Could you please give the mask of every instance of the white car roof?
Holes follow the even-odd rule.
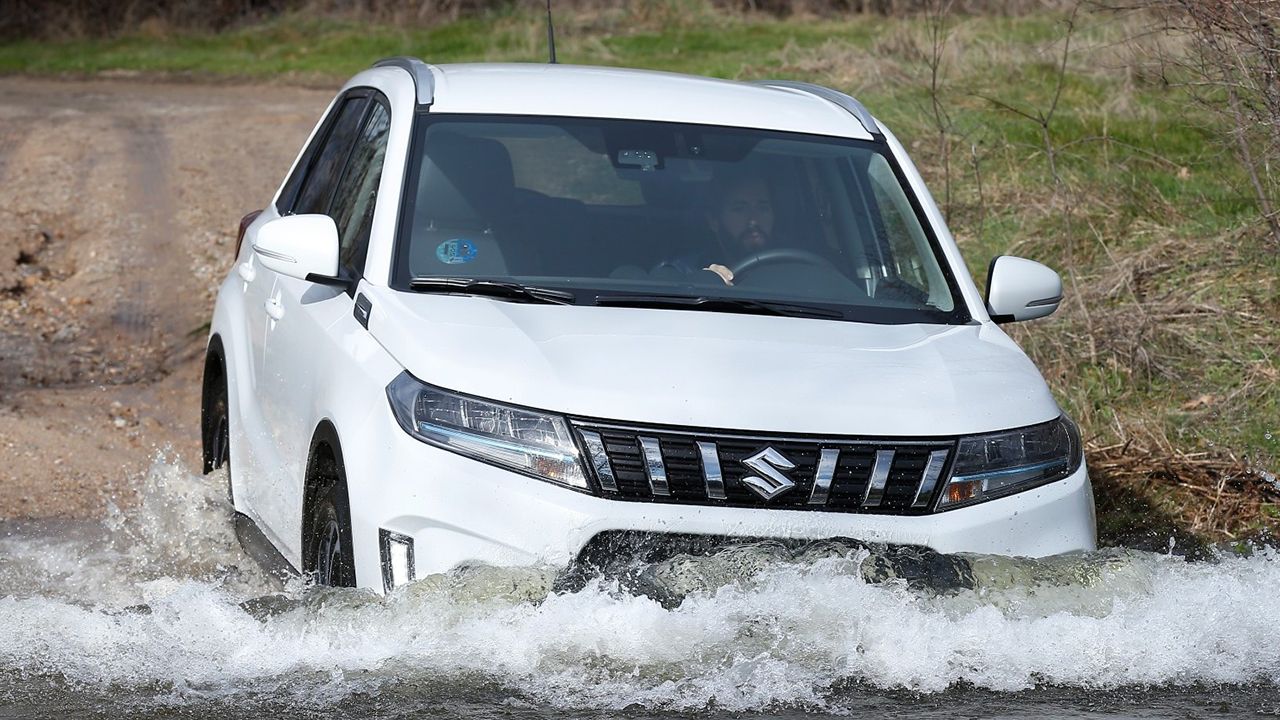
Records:
[[[801,90],[656,71],[554,64],[485,63],[430,66],[434,84],[433,113],[466,113],[639,119],[788,131],[869,140],[873,137],[852,113],[833,102]]]

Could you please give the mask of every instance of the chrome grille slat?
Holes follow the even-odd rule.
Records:
[[[928,506],[941,475],[949,453],[945,450],[938,450],[930,453],[928,463],[923,473],[912,504],[912,508],[924,508]]]
[[[829,448],[824,448],[821,452],[819,463],[815,473],[814,485],[808,501],[809,505],[826,505],[828,500],[831,486],[836,470],[840,453],[839,449]]]
[[[877,450],[866,492],[862,504],[866,507],[877,507],[881,505],[895,454],[895,450]]]
[[[670,492],[659,439],[650,437],[640,437],[638,438],[645,460],[645,469],[651,491],[656,496],[669,496]]]
[[[721,500],[727,499],[724,486],[722,473],[716,443],[700,441],[697,444],[702,460],[707,498]]]
[[[603,490],[617,494],[619,490],[609,457],[605,449],[604,443],[599,433],[583,430],[579,432],[587,447],[597,478]]]

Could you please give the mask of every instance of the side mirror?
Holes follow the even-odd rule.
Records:
[[[336,226],[332,218],[321,214],[306,214],[280,217],[263,225],[258,232],[253,249],[264,266],[276,272],[302,280],[332,279],[338,275],[339,240]]]
[[[1056,311],[1062,299],[1063,291],[1061,279],[1055,271],[1037,262],[1013,256],[997,256],[990,264],[988,277],[986,302],[988,311],[995,323],[1003,323],[1035,319],[1049,315]]]

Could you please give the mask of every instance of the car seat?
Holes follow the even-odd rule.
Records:
[[[496,140],[472,137],[447,130],[428,131],[415,204],[410,257],[411,273],[417,275],[504,276],[520,270],[512,267],[508,255],[518,239],[514,221],[515,187],[510,156],[505,147]]]

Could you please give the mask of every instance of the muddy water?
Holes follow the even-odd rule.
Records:
[[[142,505],[127,512],[113,510],[105,522],[0,523],[0,717],[515,717],[804,717],[827,714],[873,717],[1255,717],[1280,715],[1280,553],[1267,549],[1192,563],[1172,555],[1116,550],[1042,562],[963,557],[971,575],[961,588],[896,579],[873,549],[824,547],[797,553],[762,544],[631,569],[659,592],[638,593],[618,577],[597,577],[575,591],[558,590],[555,568],[478,569],[427,578],[389,597],[276,582],[239,551],[221,490],[226,478],[197,476],[161,458],[141,482]]]

